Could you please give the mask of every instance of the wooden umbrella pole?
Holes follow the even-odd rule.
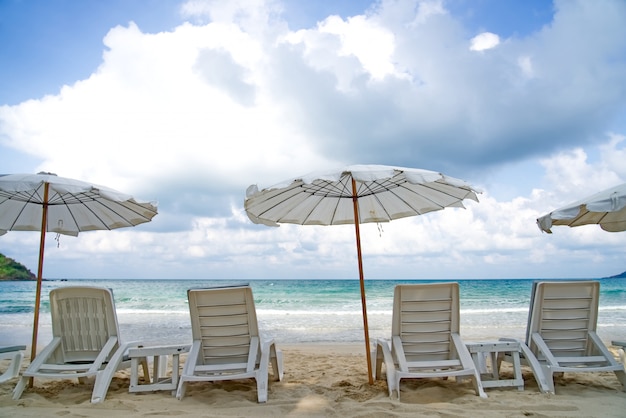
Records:
[[[352,177],[352,186],[353,194],[352,194],[354,213],[354,220],[356,236],[357,253],[361,296],[364,330],[364,334],[366,350],[366,354],[368,373],[368,378],[369,384],[374,384],[372,370],[370,346],[368,322],[367,318],[366,301],[363,270],[362,259],[360,235],[358,208],[358,198],[355,179]]]
[[[45,238],[47,226],[48,204],[49,183],[45,182],[44,185],[44,196],[42,208],[42,218],[40,240],[39,260],[38,269],[36,289],[36,296],[34,316],[30,363],[36,358],[38,328],[41,293],[44,255],[45,243]],[[33,387],[33,378],[31,377],[29,381],[29,387]]]

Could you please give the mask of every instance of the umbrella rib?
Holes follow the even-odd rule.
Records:
[[[111,230],[111,229],[98,213],[98,212],[87,205],[88,201],[102,208],[106,211],[115,215],[129,224],[134,225],[128,218],[124,216],[118,211],[105,204],[105,201],[101,201],[95,197],[99,196],[86,193],[81,193],[81,195],[86,197],[90,200],[78,199],[78,203],[72,203],[63,195],[58,195],[60,203],[66,206],[72,219],[77,226],[78,231],[82,232],[82,230],[73,209],[76,206],[83,207],[93,215],[93,217],[100,223],[98,229],[107,230]],[[144,219],[147,219],[141,213],[129,206],[123,205],[128,210]],[[119,202],[120,204],[129,202],[127,201],[123,202]],[[70,195],[72,197],[76,197],[71,195]]]
[[[341,200],[341,198],[348,198],[353,199],[352,182],[352,176],[346,176],[338,183],[342,185],[342,188],[336,187],[337,192],[338,190],[339,197],[336,202],[332,211],[330,224],[334,224],[335,220]],[[360,221],[357,219],[353,219],[354,225]],[[350,183],[350,187],[348,187],[348,183]],[[358,201],[358,195],[357,198]]]
[[[112,230],[111,229],[96,212],[96,211],[91,208],[85,203],[80,202],[82,205],[93,214],[94,217],[100,222],[102,226],[108,230]],[[106,210],[117,214],[116,212],[111,210],[110,208],[99,201],[94,199],[93,203],[101,207],[106,209]]]
[[[609,212],[604,212],[600,218],[598,222],[598,224],[602,224],[605,218],[609,216]]]
[[[418,210],[417,210],[410,204],[404,199],[399,196],[393,189],[401,188],[403,183],[404,184],[408,182],[403,180],[401,184],[393,181],[393,178],[390,179],[386,179],[383,181],[377,181],[373,183],[377,186],[395,196],[399,200],[419,214],[422,213]],[[379,204],[388,219],[392,219],[391,215],[384,204],[379,198],[379,194],[374,188],[367,185],[368,184],[362,184],[370,193],[367,194],[363,193],[364,194],[359,193],[359,197],[363,197],[367,195],[371,195]],[[383,184],[386,183],[393,186],[393,187]],[[406,189],[407,191],[411,191],[410,189]]]
[[[23,193],[26,198],[14,199],[13,196],[22,196],[22,192],[15,195],[11,195],[7,192],[3,192],[4,195],[6,193],[7,200],[24,203],[23,204],[19,211],[17,217],[16,215],[10,229],[12,229],[16,224],[21,215],[23,214],[27,207],[33,196],[37,196],[39,199],[35,200],[39,206],[43,206],[43,197],[37,193],[40,188],[32,189],[32,193]]]
[[[580,204],[579,211],[576,217],[572,219],[569,223],[571,224],[575,224],[579,221],[586,215],[589,213],[588,208],[587,210],[586,205],[581,205]]]
[[[428,186],[428,183],[418,185],[422,187],[435,191],[438,193],[443,194],[452,198],[460,202],[462,202],[467,196],[467,195],[460,198],[450,193],[436,189],[432,187]],[[442,206],[442,205],[436,202],[431,199],[426,198],[424,198],[440,208],[441,209],[445,209],[446,206]],[[413,193],[417,193],[409,189],[406,189]],[[420,213],[421,214],[422,213],[418,211],[418,213]],[[457,189],[461,189],[463,188],[459,188]],[[469,190],[466,191],[469,192]],[[422,197],[424,197],[423,194]]]
[[[444,206],[429,198],[409,188],[402,186],[408,182],[404,179],[402,183],[398,183],[394,182],[393,179],[387,179],[383,182],[396,186],[394,187],[387,186],[381,182],[376,182],[376,185],[386,190],[391,194],[392,194],[400,201],[420,215],[424,213],[424,212],[416,208],[394,191],[397,188],[402,188],[408,192],[421,197],[421,198],[430,202],[440,210],[445,209],[446,206]],[[369,194],[379,203],[381,208],[383,208],[388,219],[391,219],[391,216],[383,203],[379,198],[378,194],[374,189],[374,188],[367,185],[364,185],[370,193]],[[450,197],[461,202],[465,197],[460,198],[449,193],[429,186],[427,183],[414,184],[419,187],[425,188]],[[359,193],[359,197],[367,195]]]
[[[375,199],[383,210],[387,218],[392,219],[388,211],[383,203],[380,199],[378,193],[371,187],[365,183],[361,183],[363,187],[371,193],[363,193],[358,192],[358,198],[364,197],[370,195]],[[384,189],[393,194],[397,196],[396,194],[391,191],[391,189],[385,187],[377,181],[372,183],[376,185],[376,186],[380,186]],[[360,205],[359,207],[359,213],[360,211]],[[399,187],[399,185],[396,186]]]
[[[330,191],[323,193],[317,193],[317,191],[321,192],[326,188],[332,188],[338,192],[336,198],[336,203],[334,208],[331,212],[330,220],[329,224],[333,225],[337,210],[339,205],[340,199],[346,197],[342,192],[341,188],[336,187],[332,182],[325,180],[323,182],[323,186],[320,185],[316,186],[312,184],[318,190],[311,192],[306,191],[304,192],[309,193],[313,196],[317,196],[328,197],[331,195]],[[311,209],[305,217],[303,221],[304,225],[309,218],[309,217],[322,202],[324,200],[320,199]],[[343,184],[343,182],[340,183]],[[345,186],[344,189],[345,192]]]
[[[318,184],[312,183],[306,185],[305,192],[309,193],[313,195],[325,197],[348,198],[352,198],[352,192],[343,181],[350,178],[350,176],[345,176],[336,183],[344,185],[341,188],[336,186],[333,181],[323,180],[319,180]]]
[[[317,184],[313,183],[308,184],[302,183],[297,186],[303,190],[303,192],[311,196],[334,197],[338,199],[334,209],[332,212],[331,223],[335,218],[339,204],[339,199],[344,198],[351,198],[353,194],[346,195],[346,190],[348,190],[343,181],[341,183],[345,186],[342,188],[336,187],[331,181],[323,180]],[[273,209],[287,202],[293,197],[292,192],[294,188],[287,188],[273,196],[272,200],[277,202],[261,212],[257,215],[261,218],[267,213]],[[303,218],[302,224],[305,224],[312,214],[322,201],[321,199],[318,203],[313,206]],[[293,212],[292,209],[281,218],[275,221],[279,222]],[[286,197],[281,197],[286,194]]]
[[[98,204],[101,208],[102,207],[106,208],[109,212],[114,214],[121,219],[125,220],[129,224],[134,226],[134,224],[130,221],[128,217],[124,216],[118,211],[106,204],[110,202],[106,200],[100,200],[94,199],[94,203]],[[130,201],[131,200],[127,200],[122,202],[118,202],[120,206],[122,206],[127,210],[134,214],[146,219],[142,214],[142,213],[134,209],[135,206],[140,206],[135,203]],[[97,218],[101,221],[102,222],[101,218]],[[89,208],[92,212],[94,211]],[[109,230],[112,228],[108,228]]]
[[[312,214],[322,201],[321,198],[308,212],[304,217],[302,223],[302,224],[306,224],[307,220],[309,219],[311,214]],[[309,194],[311,196],[316,196],[318,195],[314,192],[309,192],[306,187],[305,189],[305,183],[300,186],[304,191],[304,192]],[[287,215],[291,214],[291,210],[285,215]]]
[[[86,208],[99,222],[106,230],[111,230],[101,218],[82,199],[76,199],[79,201],[76,203],[70,203],[68,198],[66,199],[65,195],[59,195],[59,200],[61,204],[66,206],[72,219],[77,226],[78,231],[83,232],[78,222],[75,214],[73,210],[73,206],[80,206]],[[86,193],[80,193],[80,195],[87,197],[90,201],[105,207],[107,206],[102,205],[94,198]]]
[[[271,200],[274,201],[276,200],[276,203],[274,203],[266,209],[262,211],[257,215],[259,218],[263,218],[266,213],[287,202],[293,197],[292,192],[295,187],[290,188],[282,189],[274,196],[272,196]],[[303,188],[302,183],[296,187]],[[280,219],[275,221],[280,222]],[[287,212],[291,214],[291,211]],[[306,193],[306,189],[304,189]]]
[[[430,202],[434,205],[438,207],[440,210],[445,208],[445,206],[443,206],[432,199],[427,198],[420,194],[419,194],[421,197]],[[394,193],[396,196],[414,210],[420,215],[424,213],[411,205],[406,202],[406,200],[402,199]],[[431,187],[428,187],[424,184],[420,184],[419,186],[427,188],[431,190],[436,190]],[[411,193],[418,195],[418,193],[412,190],[407,188],[406,190],[410,192]],[[440,192],[452,197],[455,197],[445,192],[444,192]]]
[[[568,224],[575,225],[580,221],[582,222],[578,225],[596,224],[601,225],[605,218],[612,212],[593,212],[587,209],[586,205],[580,205],[584,207],[584,211],[582,207],[581,208],[578,215],[570,221],[569,220]],[[600,215],[600,218],[597,220],[593,220],[590,222],[583,219],[585,216],[590,214]]]

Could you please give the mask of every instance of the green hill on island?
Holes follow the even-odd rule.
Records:
[[[0,255],[0,281],[6,281],[13,280],[17,281],[30,280],[36,280],[36,275],[34,274],[23,265],[16,261],[1,254]]]

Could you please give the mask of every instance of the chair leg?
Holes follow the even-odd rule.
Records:
[[[390,398],[394,389],[397,393],[397,400],[400,401],[400,384],[401,378],[396,376],[395,375],[393,386],[389,384]],[[388,383],[390,379],[388,377]]]
[[[12,399],[15,400],[21,399],[20,398],[28,382],[29,378],[30,377],[26,377],[22,376],[19,380],[13,391],[13,395]]]
[[[270,349],[270,360],[272,367],[274,379],[278,381],[282,381],[283,377],[283,355],[281,350],[277,349],[275,345],[272,345]]]
[[[139,359],[141,363],[143,371],[144,381],[150,381],[150,375],[147,357],[143,357]],[[167,367],[167,356],[161,356],[165,358],[160,360],[162,360],[159,364],[165,368]],[[160,375],[164,375],[165,374],[165,370],[159,370]]]
[[[103,402],[106,396],[109,387],[112,380],[115,369],[112,370],[107,367],[103,370],[99,371],[97,375],[94,383],[94,387],[92,392],[91,403],[99,403]]]
[[[371,359],[371,364],[372,362],[371,368],[373,375],[373,380],[377,380],[381,379],[382,375],[382,355],[378,354],[378,350],[373,350],[370,357]]]
[[[555,394],[554,374],[550,366],[541,365],[541,367],[546,383],[547,383],[549,392]]]
[[[475,370],[474,375],[472,379],[472,381],[475,391],[477,395],[483,398],[487,398],[487,395],[484,390],[482,384],[480,377],[480,374],[478,370]]]
[[[526,344],[520,342],[520,348],[525,360],[531,368],[532,371],[541,393],[554,393],[554,387],[552,373],[548,376],[545,375],[543,368],[534,355],[530,350]]]
[[[257,385],[257,395],[259,403],[263,403],[267,402],[268,394],[268,377],[267,370],[264,374],[262,371],[259,373],[257,373],[256,381]]]
[[[100,403],[104,401],[115,372],[118,370],[123,359],[123,353],[127,350],[127,346],[120,346],[112,356],[104,369],[98,371],[96,375],[91,399],[91,403]]]
[[[182,400],[185,395],[186,383],[186,382],[182,376],[179,381],[178,387],[176,393],[176,397],[178,400]]]
[[[400,379],[397,375],[395,368],[393,357],[385,340],[377,340],[375,347],[375,352],[372,356],[372,368],[374,371],[374,377],[377,379],[382,379],[382,365],[384,361],[388,388],[390,398],[393,398],[393,394],[394,390],[397,391],[398,400],[400,397],[400,392],[399,385]]]

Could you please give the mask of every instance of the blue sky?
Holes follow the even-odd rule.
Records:
[[[427,168],[461,178],[481,189],[480,203],[389,223],[380,234],[375,225],[365,226],[363,236],[365,278],[601,277],[625,271],[626,234],[608,234],[595,227],[556,228],[553,235],[541,234],[533,221],[539,216],[593,192],[626,181],[626,89],[626,4],[618,0],[585,1],[413,0],[385,1],[135,1],[5,0],[0,3],[0,87],[0,173],[48,171],[105,185],[159,203],[159,214],[151,223],[129,230],[86,233],[74,238],[48,239],[44,276],[76,278],[357,278],[353,231],[344,228],[283,226],[276,229],[251,225],[242,209],[246,186],[256,182],[261,188],[307,172],[359,163]],[[36,270],[37,234],[12,232],[0,237],[0,251]]]

